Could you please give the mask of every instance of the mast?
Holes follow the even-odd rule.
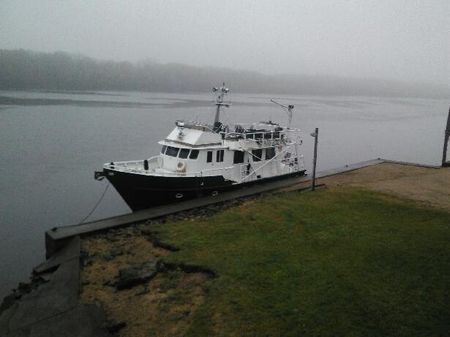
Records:
[[[215,87],[211,90],[215,93],[218,92],[218,94],[216,100],[216,106],[217,106],[213,125],[216,126],[220,121],[220,110],[222,106],[228,107],[231,105],[228,103],[224,103],[224,99],[225,95],[229,93],[229,88],[225,87],[225,83],[224,82],[220,88]]]

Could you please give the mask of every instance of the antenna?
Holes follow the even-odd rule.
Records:
[[[293,114],[294,105],[287,105],[287,106],[280,103],[272,99],[270,101],[273,103],[278,105],[283,108],[283,109],[288,115],[288,128],[290,128],[292,120]]]
[[[220,110],[221,106],[229,107],[231,105],[228,103],[224,103],[224,96],[229,93],[229,88],[226,87],[224,82],[220,88],[216,87],[212,87],[212,92],[216,93],[217,91],[218,93],[216,100],[216,105],[217,107],[215,116],[214,121],[214,125],[215,127],[218,122],[219,124],[220,114]]]

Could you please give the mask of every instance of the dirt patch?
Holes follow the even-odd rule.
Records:
[[[204,302],[206,291],[206,281],[211,277],[208,273],[200,272],[185,272],[180,268],[163,266],[157,274],[151,280],[143,282],[129,289],[117,290],[117,284],[120,270],[154,261],[170,254],[169,250],[154,246],[148,236],[144,234],[137,226],[124,229],[117,230],[83,239],[82,244],[83,266],[81,273],[82,290],[81,299],[83,303],[98,303],[103,307],[108,317],[110,330],[120,336],[128,337],[153,336],[183,336],[192,322],[193,315],[199,306]]]
[[[380,164],[333,176],[319,179],[319,183],[323,183],[332,188],[342,186],[355,186],[364,187],[376,191],[393,194],[405,198],[412,199],[433,207],[450,210],[450,168],[430,168],[406,165],[387,163]]]

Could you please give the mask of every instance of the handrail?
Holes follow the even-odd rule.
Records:
[[[202,171],[190,172],[189,171],[188,176],[192,176],[196,177],[200,176],[204,176],[204,173],[210,173],[216,171],[221,171],[223,172],[234,168],[234,166],[229,166],[227,167],[223,167],[210,169],[200,170]],[[172,172],[169,171],[165,172],[156,172],[161,175],[176,176],[186,176],[186,172]]]
[[[135,160],[131,161],[125,161],[113,162],[105,163],[104,166],[119,166],[126,167],[138,164],[143,164],[144,160]],[[160,155],[156,155],[149,158],[147,160],[149,163],[157,160],[159,156]]]
[[[133,161],[129,161],[115,162],[110,163],[106,163],[105,166],[114,167],[119,169],[124,168],[132,167],[134,165],[139,164],[143,164],[144,160],[137,160]],[[229,166],[227,167],[221,167],[201,170],[199,171],[189,173],[189,175],[198,176],[202,176],[206,173],[217,171],[231,170],[234,166]],[[177,176],[187,174],[184,172],[172,172],[169,171],[161,173],[161,175],[172,175]],[[154,156],[150,158],[147,160],[150,162],[157,161],[158,156]]]
[[[227,136],[239,136],[243,138],[244,139],[254,140],[263,139],[271,139],[269,140],[281,139],[284,137],[280,137],[285,134],[292,133],[300,132],[300,130],[298,129],[284,129],[282,130],[256,130],[252,132],[238,132],[234,131],[230,132],[225,132],[223,131],[219,132],[226,140]],[[263,136],[268,134],[272,135],[271,136],[270,138],[266,138]],[[256,135],[261,135],[261,138],[255,138]],[[278,134],[278,137],[273,138],[274,134]],[[253,136],[251,137],[246,137],[248,136]]]
[[[137,164],[143,163],[144,160],[136,160],[132,161],[127,161],[113,162],[105,163],[104,166],[113,166],[126,167]]]

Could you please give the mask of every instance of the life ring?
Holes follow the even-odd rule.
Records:
[[[180,172],[185,172],[186,170],[186,163],[184,162],[178,162],[177,167],[177,171]]]

